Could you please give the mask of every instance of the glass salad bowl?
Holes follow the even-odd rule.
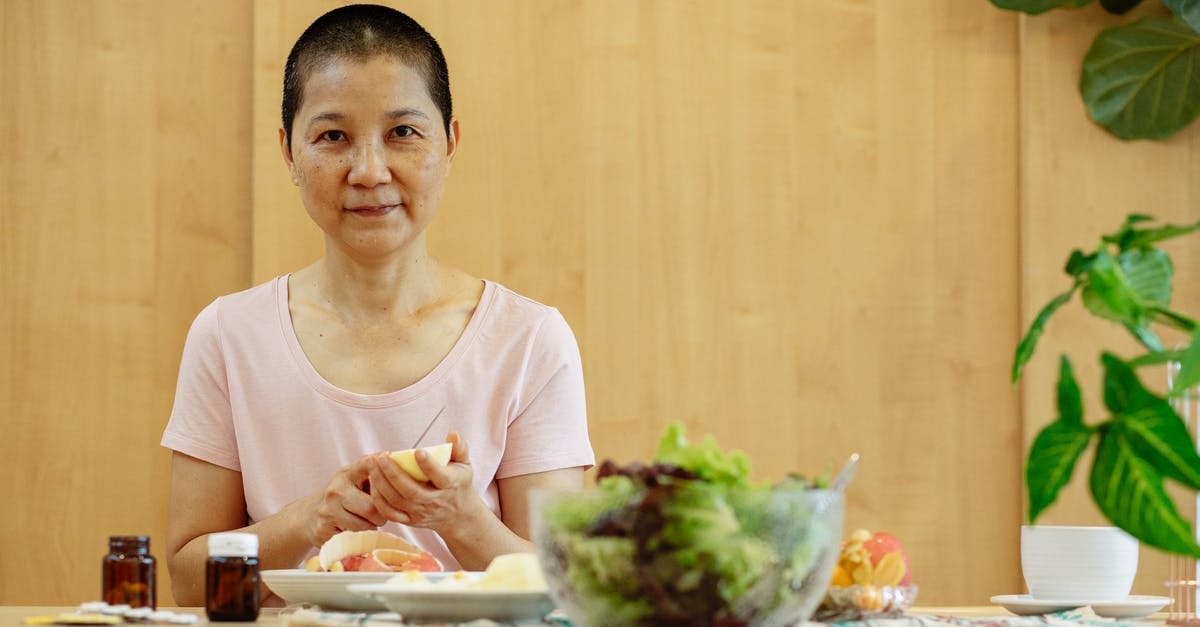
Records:
[[[670,625],[790,625],[808,619],[827,591],[841,541],[844,495],[836,490],[813,489],[801,481],[786,481],[774,486],[723,485],[685,477],[658,476],[653,467],[643,467],[640,476],[605,476],[595,488],[536,490],[531,493],[531,523],[533,540],[554,599],[572,621],[587,627]]]

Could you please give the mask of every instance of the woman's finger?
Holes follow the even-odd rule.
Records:
[[[436,489],[445,489],[454,486],[456,482],[453,463],[444,466],[437,463],[429,454],[424,451],[417,451],[416,460],[419,466],[429,479],[429,483]]]
[[[341,517],[341,524],[338,525],[340,531],[359,531],[376,529],[387,521],[378,522],[374,522],[348,511],[344,511],[344,516]]]
[[[371,460],[369,475],[369,480],[373,488],[370,494],[372,501],[377,505],[381,503],[397,503],[402,501],[402,497],[391,480],[387,477],[385,464],[390,463],[377,458]]]
[[[372,459],[372,468],[378,481],[383,481],[390,485],[392,498],[392,502],[403,502],[422,497],[423,484],[412,477],[386,454],[382,454]]]
[[[364,492],[347,477],[345,481],[337,482],[333,489],[335,502],[340,503],[340,508],[350,515],[376,527],[385,523],[387,519],[378,512],[374,505],[372,497]],[[347,521],[349,525],[358,526],[355,521]],[[372,480],[372,490],[379,489]],[[369,470],[369,466],[362,468],[363,473]]]
[[[469,451],[465,440],[456,432],[450,432],[446,440],[452,444],[450,463],[443,467],[438,467],[427,453],[419,451],[417,457],[417,462],[429,478],[434,488],[442,490],[457,487],[461,484],[470,484],[471,474],[469,463]]]
[[[469,463],[469,453],[467,441],[461,437],[457,431],[451,431],[447,436],[447,441],[452,443],[451,462]]]
[[[316,535],[317,542],[313,544],[318,547],[338,532],[345,531],[358,531],[376,528],[378,525],[346,509],[342,503],[326,501],[320,509]]]

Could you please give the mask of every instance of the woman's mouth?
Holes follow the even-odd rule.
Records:
[[[349,212],[364,217],[377,217],[385,215],[398,208],[398,205],[361,205],[363,206],[350,207],[345,210]]]

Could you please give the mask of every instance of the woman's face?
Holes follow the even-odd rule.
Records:
[[[401,249],[419,238],[439,207],[457,143],[458,121],[452,120],[448,137],[439,111],[429,96],[422,75],[392,56],[377,55],[364,60],[336,58],[315,69],[303,83],[303,102],[295,115],[290,146],[281,128],[280,141],[293,183],[299,187],[305,209],[333,245],[358,258],[378,258]]]

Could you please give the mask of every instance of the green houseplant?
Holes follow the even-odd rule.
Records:
[[[1079,85],[1082,98],[1091,119],[1121,139],[1163,139],[1189,125],[1200,113],[1200,0],[1162,0],[1174,15],[1167,17],[1149,16],[1104,30],[1096,36],[1083,61]],[[1057,8],[1073,9],[1087,5],[1094,0],[990,0],[997,7],[1036,15]],[[1098,0],[1109,13],[1122,15],[1141,4],[1143,0]]]
[[[1100,423],[1085,423],[1080,390],[1068,356],[1061,356],[1057,395],[1057,418],[1037,434],[1026,461],[1025,476],[1029,497],[1028,521],[1033,523],[1069,481],[1079,456],[1094,442],[1096,448],[1089,484],[1094,503],[1106,518],[1146,544],[1168,552],[1200,557],[1200,550],[1190,525],[1179,513],[1163,486],[1167,478],[1200,491],[1200,457],[1185,423],[1174,410],[1168,397],[1180,395],[1200,383],[1200,324],[1194,319],[1171,308],[1174,268],[1169,255],[1155,246],[1160,242],[1200,231],[1200,224],[1155,226],[1150,216],[1131,214],[1115,233],[1103,236],[1094,252],[1072,251],[1064,268],[1072,284],[1041,309],[1017,347],[1012,370],[1012,382],[1018,381],[1050,317],[1079,291],[1084,308],[1093,315],[1125,327],[1146,351],[1126,359],[1103,350],[1103,401],[1110,415]],[[1137,373],[1140,367],[1176,361],[1180,368],[1166,397],[1157,395],[1142,385]],[[1190,337],[1184,348],[1167,349],[1155,328],[1172,328]]]

